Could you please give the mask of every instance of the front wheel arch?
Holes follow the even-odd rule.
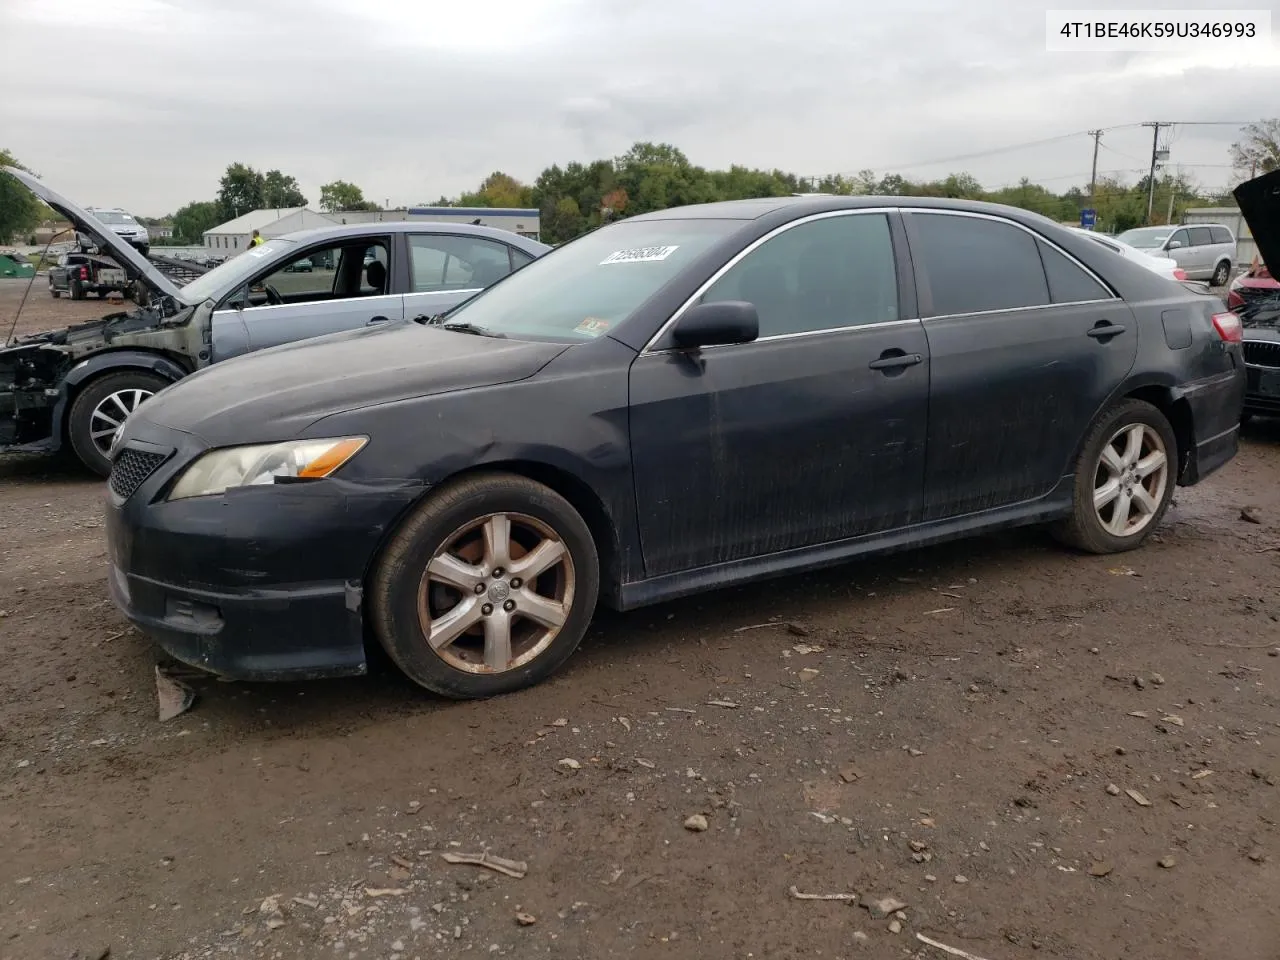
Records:
[[[598,555],[600,571],[600,602],[604,606],[617,610],[621,600],[621,586],[625,577],[622,564],[623,549],[617,523],[593,488],[568,471],[541,461],[527,460],[502,460],[478,464],[452,474],[426,488],[422,495],[407,505],[383,533],[366,566],[363,581],[365,592],[369,589],[376,565],[399,526],[435,490],[446,484],[477,474],[500,472],[514,474],[541,484],[565,499],[579,514],[588,526]]]

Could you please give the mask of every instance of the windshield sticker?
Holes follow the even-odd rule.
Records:
[[[678,245],[665,245],[626,249],[613,252],[599,264],[604,265],[616,263],[641,262],[663,261],[679,248]]]
[[[574,328],[574,332],[594,336],[600,335],[610,327],[610,322],[602,319],[591,317],[587,317],[579,324]]]

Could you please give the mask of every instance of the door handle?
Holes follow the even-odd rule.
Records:
[[[1111,323],[1110,321],[1102,320],[1097,323],[1087,332],[1087,336],[1092,338],[1101,340],[1109,338],[1125,332],[1125,325]]]
[[[389,322],[389,317],[379,315],[371,318],[366,325],[374,325],[382,323]]]
[[[921,354],[906,354],[899,351],[886,351],[879,358],[869,363],[869,368],[875,370],[895,370],[915,365],[924,361]]]

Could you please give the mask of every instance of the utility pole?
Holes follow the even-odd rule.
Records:
[[[1089,131],[1089,135],[1093,137],[1094,141],[1092,167],[1089,196],[1089,203],[1091,208],[1096,208],[1096,182],[1098,155],[1100,139],[1104,131],[1100,129]]]
[[[1160,128],[1169,124],[1158,122],[1146,122],[1141,125],[1153,128],[1153,143],[1149,175],[1148,198],[1146,221],[1147,225],[1151,224],[1154,201],[1155,181],[1155,175],[1158,158],[1158,140]]]

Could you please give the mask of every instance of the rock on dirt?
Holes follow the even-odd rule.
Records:
[[[692,832],[703,832],[708,830],[709,824],[707,817],[701,814],[695,814],[687,817],[683,823],[684,828]]]

